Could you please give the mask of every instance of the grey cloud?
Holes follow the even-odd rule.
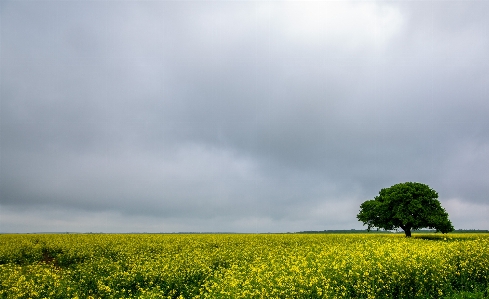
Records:
[[[121,214],[135,222],[148,216],[147,226],[156,231],[159,225],[164,229],[201,230],[279,231],[361,227],[354,217],[361,202],[376,195],[380,189],[405,180],[429,183],[453,209],[471,210],[474,205],[487,206],[487,171],[488,121],[488,22],[485,17],[489,8],[484,2],[451,3],[419,2],[384,3],[282,2],[17,2],[3,1],[1,5],[1,56],[0,207],[26,217],[39,209],[38,221],[47,221],[49,207],[88,219],[107,216],[109,224],[99,226],[113,232]],[[14,231],[32,226],[6,220],[0,229]],[[465,220],[457,213],[457,225],[487,222]]]

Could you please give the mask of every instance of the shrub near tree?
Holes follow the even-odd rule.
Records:
[[[390,187],[381,189],[378,196],[371,200],[367,200],[361,204],[359,213],[357,219],[367,225],[369,230],[374,227],[386,230],[391,230],[399,228],[404,230],[406,237],[411,237],[411,230],[416,230],[424,228],[434,229],[438,232],[447,233],[453,231],[454,229],[446,211],[441,205],[438,199],[438,193],[425,184],[413,182],[406,182],[397,184]]]

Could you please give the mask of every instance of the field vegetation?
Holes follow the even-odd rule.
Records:
[[[488,298],[489,284],[489,234],[414,234],[411,239],[398,234],[264,234],[245,235],[153,234],[31,234],[27,235],[0,235],[0,298]]]

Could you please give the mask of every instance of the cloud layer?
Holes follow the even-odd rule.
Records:
[[[194,231],[284,232],[288,231],[361,228],[356,218],[360,203],[375,196],[380,189],[404,181],[424,182],[435,189],[457,228],[489,229],[487,217],[489,181],[489,89],[489,4],[482,2],[315,2],[301,1],[273,2],[145,1],[53,1],[33,2],[4,1],[0,3],[0,93],[0,232],[52,231],[150,231],[155,232]]]

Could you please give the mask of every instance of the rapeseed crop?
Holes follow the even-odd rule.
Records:
[[[489,234],[414,235],[413,239],[394,234],[322,235],[283,234],[251,235],[166,235],[59,234],[55,235],[0,235],[0,298],[445,298],[466,292],[488,297],[489,283]]]

